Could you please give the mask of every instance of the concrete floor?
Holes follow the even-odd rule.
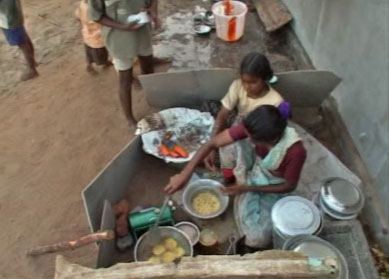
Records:
[[[255,9],[251,9],[248,13],[246,19],[246,27],[244,36],[237,42],[225,42],[217,38],[215,30],[210,35],[200,36],[196,35],[193,30],[193,16],[199,12],[210,10],[213,2],[209,0],[177,1],[168,0],[164,1],[160,1],[160,17],[163,22],[163,30],[154,36],[155,42],[154,51],[157,56],[168,57],[173,60],[172,70],[185,69],[211,68],[215,67],[238,68],[242,58],[249,52],[258,51],[267,55],[272,65],[275,72],[313,68],[305,57],[305,52],[300,46],[297,39],[289,29],[278,32],[272,35],[267,34],[264,27],[257,14]]]

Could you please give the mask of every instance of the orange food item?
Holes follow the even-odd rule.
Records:
[[[173,150],[170,150],[170,156],[176,158],[180,158],[181,156],[181,155]]]
[[[161,155],[165,156],[169,156],[170,154],[170,152],[166,145],[162,144],[158,147],[158,148]]]
[[[181,157],[186,158],[189,156],[188,152],[182,147],[177,145],[175,147],[174,145],[173,151],[179,154]]]

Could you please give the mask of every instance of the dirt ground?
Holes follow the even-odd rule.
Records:
[[[58,0],[54,1],[36,0],[23,1],[26,18],[26,25],[36,47],[40,77],[34,80],[22,83],[18,83],[22,60],[16,48],[10,48],[0,36],[0,70],[2,74],[0,81],[0,170],[0,218],[1,222],[0,243],[0,278],[35,278],[53,278],[55,256],[49,255],[34,259],[26,258],[25,253],[27,249],[40,244],[45,244],[74,238],[89,232],[80,193],[83,188],[128,141],[133,137],[122,113],[117,94],[117,80],[116,73],[113,68],[92,77],[85,72],[83,47],[79,34],[78,24],[72,17],[77,0]],[[66,254],[72,260],[88,265],[94,260],[95,247],[91,246]],[[139,117],[149,109],[140,92],[135,93],[136,115]]]

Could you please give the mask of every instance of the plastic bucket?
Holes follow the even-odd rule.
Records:
[[[215,3],[212,7],[212,11],[214,15],[215,19],[216,30],[217,36],[221,39],[225,41],[231,42],[239,40],[243,36],[245,27],[245,23],[246,15],[248,10],[246,4],[238,1],[220,1],[222,2]]]

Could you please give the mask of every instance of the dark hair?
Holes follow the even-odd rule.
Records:
[[[263,142],[272,143],[281,139],[286,128],[287,122],[285,118],[283,118],[281,114],[277,108],[271,105],[263,105],[250,112],[247,116],[243,121],[243,124],[249,134],[254,140]]]
[[[263,79],[263,80],[267,81],[271,79],[273,75],[273,70],[272,70],[269,62],[265,55],[262,54],[258,52],[253,52],[248,54],[243,58],[243,59],[240,65],[240,75],[245,74],[251,76],[252,76]]]

